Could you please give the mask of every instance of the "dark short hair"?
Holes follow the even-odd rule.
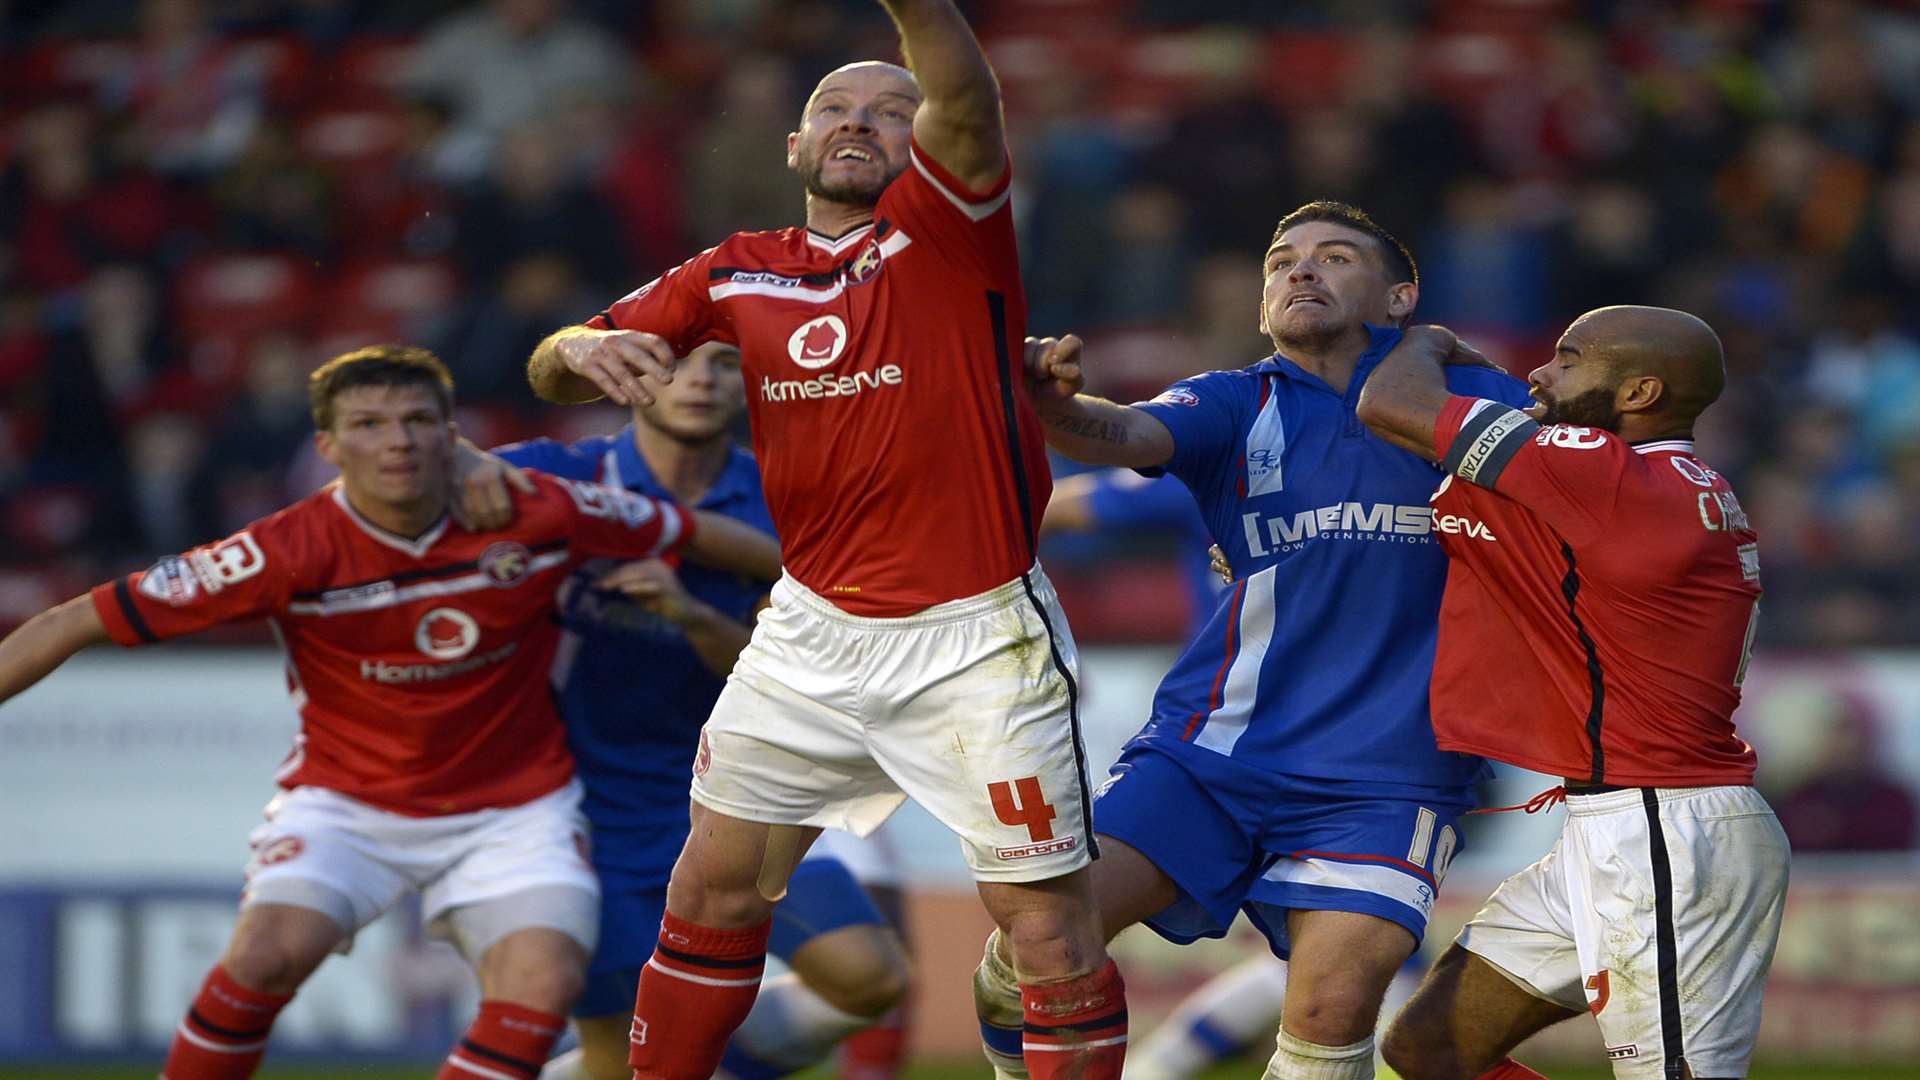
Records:
[[[1419,284],[1418,269],[1410,250],[1364,211],[1349,204],[1331,200],[1315,200],[1300,207],[1280,219],[1268,247],[1277,242],[1283,233],[1298,225],[1311,222],[1325,222],[1341,225],[1366,234],[1373,238],[1381,250],[1382,261],[1395,282],[1406,281]]]
[[[453,405],[454,381],[446,365],[429,350],[411,346],[380,344],[365,347],[336,356],[312,372],[308,381],[309,399],[313,420],[318,430],[329,430],[334,420],[334,402],[343,391],[362,386],[426,386],[434,392],[443,417],[450,417]]]

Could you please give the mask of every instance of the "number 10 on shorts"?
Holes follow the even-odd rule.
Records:
[[[1000,822],[1010,827],[1026,826],[1031,841],[1036,843],[1054,839],[1051,821],[1057,816],[1056,809],[1045,800],[1038,777],[1028,776],[1010,782],[1002,781],[988,783],[987,788],[993,808]]]

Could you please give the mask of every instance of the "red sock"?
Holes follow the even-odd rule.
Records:
[[[272,1023],[292,995],[269,995],[241,986],[217,965],[210,972],[176,1032],[161,1074],[167,1080],[243,1080],[253,1075],[265,1053]]]
[[[436,1080],[535,1080],[545,1065],[553,1042],[565,1031],[566,1018],[516,1004],[494,1000],[483,1000],[474,1021],[457,1043],[436,1076]]]
[[[1110,960],[1098,972],[1059,982],[1021,984],[1024,1013],[1024,1058],[1032,1080],[1116,1080],[1120,1076],[1127,1038],[1127,1017],[1124,986],[1116,965]]]
[[[642,972],[630,1038],[629,1062],[635,1070],[635,1080],[708,1080],[718,1067],[729,1037],[752,1008],[764,970],[771,920],[746,929],[715,929],[683,921],[669,911],[664,916],[658,946]]]
[[[1543,1075],[1522,1065],[1510,1058],[1506,1058],[1490,1070],[1482,1074],[1477,1080],[1548,1080]]]
[[[838,1072],[842,1080],[894,1080],[899,1074],[905,1051],[909,1003],[904,1001],[901,1006],[884,1015],[873,1025],[843,1040],[838,1054]]]

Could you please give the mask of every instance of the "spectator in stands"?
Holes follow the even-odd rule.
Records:
[[[619,99],[630,90],[638,60],[621,50],[603,29],[567,17],[565,0],[491,0],[481,8],[451,16],[430,30],[402,76],[401,85],[408,93],[445,99],[453,105],[453,123],[435,156],[442,176],[455,182],[471,181],[484,173],[497,142],[510,130],[542,120],[574,97]]]
[[[191,176],[214,171],[239,156],[264,115],[267,71],[259,55],[249,55],[217,32],[204,0],[146,0],[141,6],[142,34],[131,63],[112,71],[101,84],[102,106],[131,113],[149,165],[163,173]]]
[[[531,254],[566,251],[588,283],[600,292],[617,292],[616,285],[632,277],[623,245],[609,241],[620,235],[620,225],[611,208],[570,169],[566,144],[548,129],[531,124],[514,130],[503,140],[486,182],[479,186],[461,213],[459,245],[473,281],[486,289],[502,288],[509,266]],[[470,395],[477,389],[462,381],[463,387]]]
[[[1856,695],[1838,690],[1827,700],[1832,709],[1826,719],[1826,733],[1817,770],[1785,796],[1775,800],[1776,811],[1797,853],[1814,852],[1904,851],[1913,849],[1920,838],[1920,813],[1913,792],[1886,770],[1878,736],[1879,722],[1870,704]]]

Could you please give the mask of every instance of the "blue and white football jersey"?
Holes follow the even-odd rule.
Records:
[[[1428,695],[1447,560],[1434,536],[1435,519],[1428,501],[1441,479],[1439,468],[1375,436],[1355,416],[1357,398],[1370,372],[1401,337],[1400,330],[1376,328],[1344,395],[1279,354],[1242,370],[1209,372],[1177,383],[1141,408],[1167,425],[1176,447],[1165,469],[1188,485],[1238,581],[1162,682],[1140,742],[1177,756],[1212,753],[1269,773],[1361,785],[1345,790],[1417,798],[1442,790],[1461,791],[1485,774],[1481,759],[1438,750],[1428,716]],[[1449,365],[1446,378],[1453,392],[1530,405],[1524,382],[1488,369]]]

